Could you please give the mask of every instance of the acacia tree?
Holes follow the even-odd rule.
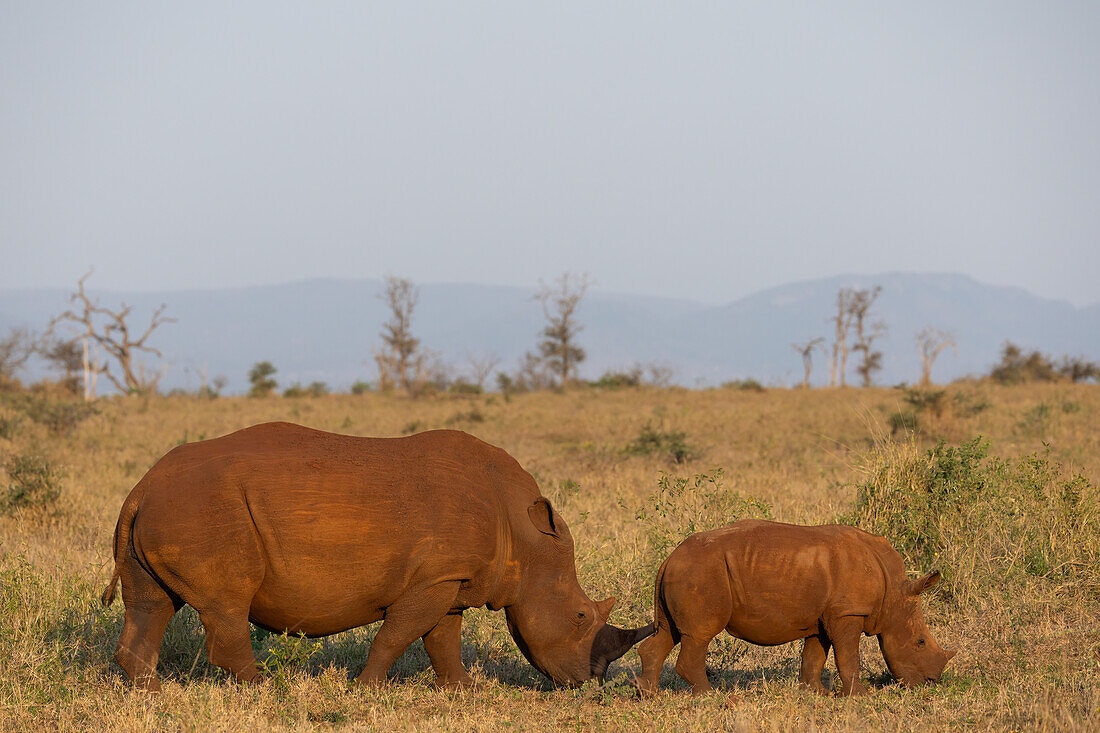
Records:
[[[552,287],[540,282],[541,288],[533,298],[540,301],[547,324],[541,333],[543,338],[538,345],[541,357],[560,381],[562,387],[567,386],[571,376],[575,376],[576,366],[587,357],[584,349],[576,345],[576,336],[583,327],[576,319],[576,310],[591,282],[586,274],[574,275],[567,272],[561,275]]]
[[[956,343],[952,334],[931,326],[927,326],[916,335],[917,348],[920,355],[922,368],[920,382],[921,387],[931,385],[931,373],[934,363],[942,351],[949,347],[956,351]]]
[[[419,289],[408,279],[388,275],[384,292],[378,296],[391,309],[391,317],[384,325],[380,334],[384,345],[381,350],[375,349],[373,354],[379,371],[379,387],[384,390],[391,389],[396,385],[411,393],[413,384],[423,378],[426,366],[424,355],[419,353],[420,341],[411,335],[411,321],[419,296]]]
[[[824,337],[816,337],[802,344],[791,344],[792,348],[801,355],[803,361],[804,371],[804,378],[801,385],[802,389],[808,389],[810,377],[812,369],[812,352],[824,342]]]
[[[870,386],[874,373],[882,368],[882,352],[873,349],[873,342],[886,333],[886,325],[881,321],[869,322],[870,309],[881,292],[881,285],[870,289],[860,289],[852,291],[849,310],[856,333],[856,341],[851,350],[861,352],[862,359],[857,368],[864,387]]]
[[[102,307],[88,297],[85,291],[85,281],[92,274],[91,270],[79,279],[77,291],[70,296],[70,302],[78,307],[65,311],[51,321],[49,332],[64,321],[78,326],[77,338],[88,338],[100,346],[116,363],[120,374],[116,376],[108,364],[99,365],[98,370],[108,378],[121,393],[130,394],[156,391],[157,385],[166,372],[166,367],[154,372],[146,370],[144,363],[135,360],[140,351],[162,359],[161,351],[146,344],[147,340],[158,327],[176,320],[163,315],[166,305],[162,304],[155,310],[146,329],[138,337],[132,336],[128,319],[134,309],[123,302],[117,311]]]

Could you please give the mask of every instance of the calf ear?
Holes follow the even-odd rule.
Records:
[[[546,498],[540,496],[528,509],[529,516],[534,526],[542,533],[555,537],[559,537],[559,531],[556,526],[557,520],[556,514]]]
[[[911,595],[920,595],[937,584],[941,577],[939,571],[933,571],[916,580],[910,581],[906,584],[906,590]]]

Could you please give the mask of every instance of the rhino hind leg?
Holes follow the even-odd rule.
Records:
[[[869,689],[860,681],[860,660],[859,645],[865,622],[864,617],[846,616],[826,622],[827,633],[834,646],[834,656],[841,684],[840,692],[842,696],[864,695]]]
[[[699,695],[711,692],[713,688],[707,676],[705,663],[708,646],[715,635],[699,637],[684,634],[681,639],[680,650],[676,665],[676,671],[682,678],[690,684],[692,695]]]
[[[156,668],[165,631],[171,618],[183,603],[167,593],[156,580],[135,562],[126,562],[121,571],[125,612],[124,627],[118,642],[115,658],[137,688],[152,692],[161,690]]]
[[[452,609],[460,587],[460,581],[448,581],[425,587],[421,586],[409,590],[386,609],[383,622],[370,647],[366,665],[355,681],[360,684],[378,684],[386,681],[388,671],[413,641],[426,635],[436,627]]]
[[[257,680],[260,675],[251,644],[251,637],[247,610],[236,613],[219,610],[200,610],[199,615],[205,631],[209,663],[230,671],[240,682],[249,682]]]
[[[802,687],[819,694],[827,694],[821,680],[822,674],[831,645],[831,641],[823,629],[818,634],[805,638],[803,647],[800,680]]]
[[[447,613],[430,631],[423,636],[424,645],[436,674],[435,686],[440,687],[468,687],[475,684],[463,665],[461,658],[461,630],[462,616],[461,612]]]
[[[642,664],[641,674],[636,678],[634,685],[639,694],[643,696],[652,695],[658,691],[660,674],[665,661],[673,648],[680,640],[671,628],[666,620],[659,624],[656,633],[643,641],[638,649]]]

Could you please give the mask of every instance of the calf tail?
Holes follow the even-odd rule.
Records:
[[[654,633],[658,633],[663,629],[667,629],[672,636],[675,642],[679,643],[680,635],[679,631],[672,617],[664,593],[664,576],[668,561],[667,557],[660,567],[656,577],[654,596]]]
[[[101,602],[104,607],[110,606],[114,599],[117,585],[120,579],[123,563],[126,562],[132,538],[132,530],[141,498],[144,493],[141,482],[131,492],[124,502],[115,528],[113,548],[114,569],[109,583],[101,597]]]

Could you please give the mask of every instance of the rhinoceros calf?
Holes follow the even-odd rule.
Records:
[[[883,656],[893,676],[909,686],[937,680],[954,652],[940,648],[924,623],[919,595],[939,581],[938,571],[909,582],[902,559],[884,538],[844,525],[807,527],[760,520],[743,520],[716,530],[691,535],[672,552],[658,571],[655,592],[655,633],[638,648],[644,669],[636,684],[642,694],[656,692],[661,666],[676,643],[682,645],[675,669],[697,695],[712,690],[705,671],[705,655],[710,641],[724,629],[733,636],[761,645],[777,645],[804,638],[800,683],[822,693],[821,673],[832,646],[844,696],[867,692],[860,680],[859,640],[863,634],[877,636]]]
[[[383,619],[358,682],[379,682],[412,641],[422,637],[440,686],[470,684],[460,656],[461,612],[471,606],[505,610],[509,630],[525,657],[558,684],[574,684],[604,673],[609,663],[651,632],[651,627],[627,631],[605,624],[615,599],[594,603],[577,582],[571,533],[529,474],[506,452],[459,431],[433,431],[403,438],[381,439],[341,436],[281,422],[255,426],[217,439],[178,446],[156,463],[125,499],[115,530],[113,575],[102,602],[111,603],[119,579],[127,613],[115,658],[138,687],[159,690],[156,666],[163,635],[170,618],[185,603],[195,607],[204,626],[209,660],[244,681],[256,679],[258,670],[250,642],[249,621],[269,630],[322,637]]]

